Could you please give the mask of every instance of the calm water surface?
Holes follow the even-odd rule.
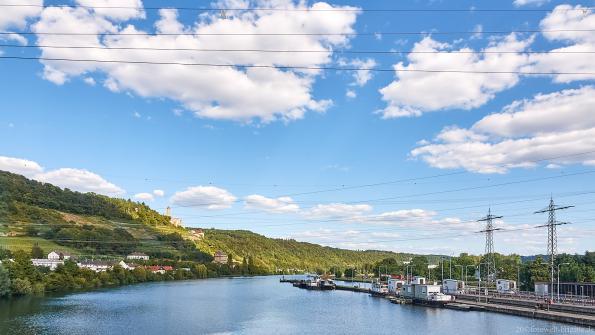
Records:
[[[595,334],[595,331],[551,322],[485,312],[464,312],[405,305],[393,305],[386,300],[371,297],[366,294],[340,291],[330,292],[305,291],[279,282],[279,277],[257,277],[251,278],[218,279],[147,284],[55,297],[18,299],[0,302],[0,334],[183,334],[379,334],[529,334]]]

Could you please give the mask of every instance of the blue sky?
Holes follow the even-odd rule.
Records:
[[[595,195],[595,107],[594,68],[590,53],[595,52],[595,17],[587,2],[533,1],[500,2],[498,8],[516,10],[503,12],[481,11],[495,6],[492,2],[403,1],[398,4],[352,1],[294,3],[287,1],[192,3],[196,7],[316,9],[312,11],[226,11],[224,19],[218,12],[157,10],[144,8],[165,6],[162,2],[133,0],[100,3],[131,8],[100,9],[97,1],[80,0],[76,2],[45,1],[45,7],[9,8],[0,15],[0,30],[16,34],[3,36],[0,44],[37,46],[32,48],[0,47],[1,57],[13,56],[80,59],[172,61],[224,64],[391,69],[400,71],[376,71],[228,68],[0,59],[0,168],[65,187],[142,200],[161,212],[168,204],[187,226],[247,229],[270,236],[283,237],[354,249],[380,249],[428,253],[483,253],[483,240],[478,222],[491,206],[494,213],[505,216],[497,225],[511,231],[495,234],[497,252],[531,254],[546,252],[545,231],[531,227],[545,222],[545,216],[531,214],[547,205],[550,195],[560,204],[576,204],[576,208],[560,213],[560,219],[574,224],[560,228],[559,251],[580,252],[592,248],[595,232],[591,226]],[[104,50],[100,47],[132,47],[160,48],[318,50],[318,53],[201,52],[174,50]],[[243,36],[200,36],[193,33],[353,33],[357,35]],[[460,11],[373,12],[364,9],[389,8],[410,9],[469,9]],[[424,73],[416,70],[464,70],[484,73]],[[343,51],[401,51],[393,54],[358,54]],[[76,31],[90,35],[66,36],[47,34]],[[98,47],[94,49],[47,48],[73,45]],[[191,6],[185,1],[167,1],[169,7]],[[540,75],[519,75],[514,72],[547,73]],[[420,32],[424,34],[386,34],[393,32]],[[334,7],[345,11],[319,11]],[[54,7],[67,4],[78,8]]]

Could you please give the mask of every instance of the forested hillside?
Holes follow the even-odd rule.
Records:
[[[37,182],[16,174],[0,171],[0,246],[14,251],[20,249],[29,251],[35,243],[46,250],[57,247],[64,248],[82,257],[120,257],[134,251],[141,251],[157,258],[169,258],[205,262],[210,262],[215,251],[220,250],[230,254],[236,262],[245,262],[249,259],[260,272],[273,272],[279,269],[293,269],[306,270],[327,269],[334,266],[343,267],[370,265],[385,258],[409,259],[411,255],[380,251],[356,251],[333,248],[293,240],[273,239],[247,231],[234,231],[205,229],[205,239],[197,241],[188,240],[189,233],[187,229],[172,226],[169,222],[169,217],[160,214],[142,203],[89,193],[82,193],[60,188],[50,184]]]
[[[43,209],[48,209],[76,214],[98,216],[108,219],[132,220],[149,225],[167,225],[170,219],[161,215],[144,204],[128,200],[118,199],[92,193],[82,193],[60,188],[50,184],[42,183],[8,172],[0,171],[0,219],[15,221],[24,220],[22,221],[33,220],[45,222],[52,222],[60,218]]]
[[[343,268],[355,266],[360,267],[366,264],[370,265],[385,258],[395,258],[399,260],[408,260],[413,255],[381,251],[368,250],[364,251],[357,251],[326,247],[315,244],[286,239],[272,239],[249,231],[235,230],[227,230],[205,229],[205,239],[198,243],[199,249],[209,252],[217,250],[223,250],[232,254],[234,258],[239,259],[247,257],[254,257],[259,265],[274,271],[275,267],[283,269],[291,268],[305,270],[328,269],[335,266]]]

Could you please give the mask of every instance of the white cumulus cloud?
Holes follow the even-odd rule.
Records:
[[[42,182],[49,183],[62,188],[68,188],[75,191],[83,192],[92,192],[109,196],[118,196],[126,193],[122,188],[106,180],[98,174],[83,169],[63,168],[47,171],[37,162],[25,159],[2,156],[0,156],[0,170],[6,171],[21,175]]]
[[[154,199],[154,198],[153,194],[145,192],[141,192],[143,193],[138,193],[133,196],[134,199],[142,201],[153,201]]]
[[[11,28],[23,28],[27,25],[27,20],[38,16],[42,10],[43,0],[33,0],[25,2],[32,6],[12,6],[2,7],[0,11],[0,30]],[[0,4],[17,4],[18,2],[7,0],[0,0]]]
[[[568,45],[559,48],[553,49],[546,53],[532,54],[529,59],[529,65],[523,70],[537,72],[570,73],[572,74],[554,74],[554,82],[567,83],[573,81],[595,80],[595,63],[591,53],[595,52],[595,35],[592,30],[595,29],[595,15],[591,9],[581,6],[559,5],[540,22],[540,28],[544,31],[543,35],[548,41],[564,43]]]
[[[99,16],[107,17],[116,21],[123,21],[135,18],[144,18],[145,16],[143,8],[143,4],[141,0],[76,0],[77,3],[83,6],[89,7],[92,12]]]
[[[193,186],[195,187],[190,187],[183,191],[177,192],[171,197],[172,204],[180,206],[202,208],[213,210],[225,209],[231,207],[237,199],[233,194],[224,189],[212,186]]]
[[[160,189],[156,189],[154,190],[153,191],[153,195],[160,197],[163,197],[165,195],[165,191],[164,191]]]
[[[383,118],[392,118],[418,116],[426,112],[457,108],[467,110],[481,106],[493,98],[496,93],[512,87],[519,81],[519,75],[513,74],[428,72],[399,72],[399,70],[459,70],[485,72],[496,71],[512,72],[517,71],[527,63],[527,55],[522,53],[532,43],[532,38],[520,39],[513,33],[501,39],[491,41],[488,46],[482,50],[490,53],[479,53],[468,47],[456,49],[453,44],[441,43],[428,36],[414,45],[412,52],[428,52],[441,51],[441,53],[410,53],[407,57],[407,64],[400,62],[394,65],[396,79],[387,86],[381,89],[382,99],[388,103],[387,107],[379,112]],[[510,53],[498,53],[504,50]],[[454,53],[448,51],[456,51],[464,53]]]
[[[30,160],[10,157],[0,156],[0,170],[6,171],[17,174],[23,175],[27,177],[30,177],[34,175],[43,171],[43,168],[36,162]]]
[[[560,165],[580,163],[595,166],[595,119],[592,114],[595,109],[595,86],[586,86],[578,89],[569,89],[546,94],[539,94],[532,98],[514,102],[504,108],[502,112],[489,115],[478,121],[469,130],[456,127],[447,127],[431,142],[424,142],[412,151],[411,155],[422,159],[432,166],[439,168],[463,168],[470,171],[482,173],[503,173],[514,167],[532,167],[539,164],[535,161],[551,158],[546,164]]]
[[[59,169],[41,173],[35,175],[34,179],[43,182],[50,183],[57,186],[81,192],[91,192],[111,196],[121,195],[125,193],[123,189],[109,182],[97,174],[83,169],[65,168],[61,168]]]
[[[513,3],[517,7],[529,5],[540,6],[544,4],[549,2],[551,0],[514,0]]]
[[[349,60],[343,59],[339,59],[339,65],[345,67],[349,69],[362,69],[360,70],[352,71],[354,80],[352,85],[356,85],[361,87],[365,85],[372,77],[372,73],[371,71],[377,64],[375,60],[371,58],[362,59],[358,58]]]
[[[308,54],[279,53],[167,51],[159,52],[147,50],[64,49],[41,48],[43,57],[58,58],[139,60],[160,62],[165,58],[169,62],[222,64],[237,64],[237,67],[217,67],[170,65],[127,64],[44,61],[44,78],[58,84],[63,84],[71,78],[98,71],[107,77],[103,85],[113,92],[126,92],[149,98],[167,98],[175,101],[199,117],[247,122],[255,120],[265,123],[277,120],[289,121],[303,118],[307,111],[324,112],[333,103],[329,100],[316,100],[312,94],[312,87],[321,70],[254,68],[241,68],[244,65],[317,67],[332,62],[333,49],[347,46],[350,37],[342,35],[260,36],[253,38],[242,36],[217,36],[208,34],[290,32],[313,33],[352,33],[358,11],[232,11],[224,18],[217,12],[209,12],[198,16],[197,21],[185,25],[178,20],[178,13],[172,9],[162,9],[159,13],[160,18],[154,24],[155,32],[174,35],[154,35],[147,31],[147,21],[137,25],[122,20],[142,17],[141,1],[127,0],[137,3],[139,8],[136,12],[127,14],[81,8],[46,8],[34,28],[35,32],[74,31],[92,34],[91,36],[72,36],[38,35],[38,44],[81,45],[87,46],[203,49],[302,49],[322,51]],[[250,7],[329,10],[335,8],[356,8],[335,6],[320,1],[309,6],[302,2],[295,3],[289,0],[268,1],[267,0],[222,2],[214,5],[228,5],[238,8]],[[106,31],[113,35],[101,37]],[[103,0],[110,3],[115,0]]]
[[[304,213],[308,217],[312,218],[345,217],[349,217],[360,216],[365,213],[372,211],[372,206],[365,204],[356,204],[334,203],[328,204],[319,204],[310,209]]]
[[[295,203],[293,199],[289,197],[270,198],[260,195],[253,194],[255,195],[249,195],[244,198],[246,208],[257,209],[273,213],[293,213],[299,211],[299,206]]]

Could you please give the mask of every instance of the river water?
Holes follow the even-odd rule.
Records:
[[[551,322],[485,312],[466,312],[407,305],[395,305],[384,299],[371,297],[367,294],[341,291],[310,291],[294,288],[289,284],[279,283],[279,277],[265,277],[239,278],[152,283],[52,297],[15,299],[8,301],[0,301],[0,334],[128,334],[356,334],[513,334],[538,333],[545,334],[568,333],[595,334],[595,331]]]

